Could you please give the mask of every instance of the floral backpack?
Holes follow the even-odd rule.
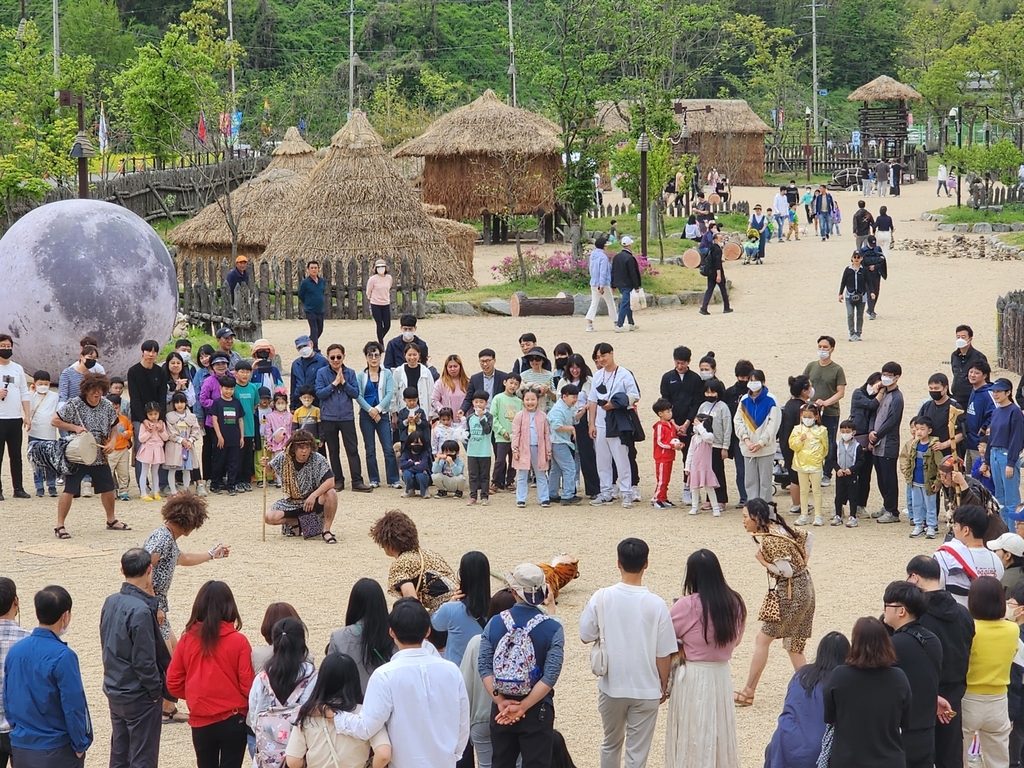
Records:
[[[256,740],[255,765],[259,768],[284,768],[286,747],[300,706],[299,701],[307,687],[315,678],[315,674],[310,674],[297,685],[283,706],[272,706],[258,715],[255,722],[255,736]],[[269,689],[269,681],[265,671],[261,671],[259,678]]]
[[[522,627],[517,627],[510,611],[503,611],[500,615],[507,632],[495,645],[493,658],[494,690],[504,696],[524,697],[529,694],[533,686],[540,678],[535,648],[530,634],[538,625],[550,617],[543,614],[536,615]]]

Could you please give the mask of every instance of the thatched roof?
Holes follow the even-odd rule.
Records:
[[[443,287],[466,288],[474,286],[472,272],[464,269],[452,249],[429,221],[418,196],[402,176],[363,113],[355,112],[345,126],[335,134],[325,157],[309,176],[307,192],[272,239],[265,252],[267,260],[282,261],[301,253],[302,259],[317,258],[399,259],[419,255],[423,257],[424,280],[429,290]]]
[[[530,157],[546,155],[559,155],[562,145],[558,126],[546,118],[526,110],[509,106],[500,100],[489,88],[483,95],[471,103],[439,118],[422,135],[403,144],[393,152],[396,158],[418,156],[434,158],[512,153]]]
[[[429,220],[431,225],[446,241],[469,274],[472,274],[474,250],[478,235],[474,227],[444,218],[431,216]]]
[[[888,76],[882,75],[857,89],[848,95],[847,100],[853,102],[894,101],[923,101],[923,97],[914,89]]]
[[[772,129],[754,112],[744,100],[704,99],[674,100],[687,110],[686,123],[693,134],[743,135],[741,134],[760,135],[771,133]],[[628,122],[631,104],[627,102],[598,101],[595,105],[596,122],[610,135],[630,130]],[[681,126],[683,121],[682,115],[675,115],[675,121]],[[707,106],[712,107],[710,112],[704,111]]]
[[[306,173],[314,168],[317,162],[315,149],[303,139],[297,128],[293,126],[287,129],[282,141],[274,151],[268,170],[279,169],[285,169],[302,173]]]
[[[283,221],[283,214],[292,209],[307,186],[306,177],[294,171],[280,168],[266,170],[260,175],[244,183],[230,193],[230,212],[238,220],[239,248],[265,248]],[[168,235],[169,241],[183,248],[231,248],[232,239],[222,199],[210,204],[193,217],[174,228]]]

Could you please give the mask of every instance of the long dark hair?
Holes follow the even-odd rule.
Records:
[[[486,625],[490,596],[490,568],[488,558],[484,553],[477,551],[471,551],[464,554],[461,559],[458,573],[460,589],[464,596],[462,601],[468,614],[483,627]]]
[[[796,533],[777,512],[777,507],[774,502],[770,502],[759,498],[748,499],[746,510],[749,516],[757,522],[759,532],[768,531],[771,523],[778,524],[796,543],[801,542]]]
[[[846,659],[850,649],[850,642],[841,632],[833,631],[828,633],[820,640],[813,664],[808,664],[797,671],[796,678],[809,695],[819,683],[824,688],[832,671],[837,667],[846,663]]]
[[[323,717],[326,710],[350,712],[358,705],[362,703],[363,699],[358,668],[354,660],[347,654],[334,652],[327,655],[320,666],[316,682],[308,699],[300,708],[296,725],[302,727],[311,717],[318,716]]]
[[[350,593],[345,620],[346,627],[362,621],[362,659],[365,667],[372,671],[390,660],[394,650],[394,642],[389,633],[388,610],[384,593],[380,585],[374,580],[367,578],[361,578],[354,584]]]
[[[215,651],[220,638],[222,622],[233,623],[236,630],[242,629],[242,623],[232,591],[225,582],[212,580],[203,584],[197,593],[190,616],[185,628],[186,632],[191,631],[198,624],[198,634],[203,655],[212,656]]]
[[[274,625],[272,632],[273,653],[264,667],[271,689],[280,705],[284,705],[294,690],[308,654],[308,649],[306,641],[305,627],[301,621],[295,618],[288,617],[280,620]]]
[[[745,604],[740,594],[728,586],[718,559],[714,553],[706,549],[700,549],[690,555],[687,561],[683,587],[683,595],[699,594],[702,607],[703,640],[708,641],[708,626],[713,626],[715,647],[724,647],[737,639],[747,615]]]
[[[573,366],[577,366],[580,370],[580,378],[579,380],[581,384],[593,376],[593,373],[583,356],[579,354],[572,354],[567,360],[563,368],[563,377],[569,380],[570,376],[569,369]]]

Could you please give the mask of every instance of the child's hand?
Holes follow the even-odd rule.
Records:
[[[239,446],[240,448],[244,448],[245,444],[245,440],[244,436],[241,436],[239,442]]]
[[[225,444],[224,438],[218,434],[217,439],[217,448],[219,449],[223,449]]]

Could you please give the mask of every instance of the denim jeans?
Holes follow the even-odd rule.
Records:
[[[938,518],[934,494],[927,493],[925,487],[914,484],[911,489],[913,504],[911,511],[913,521],[915,526],[923,526],[937,531],[938,523]]]
[[[855,302],[851,301],[851,294],[846,294],[845,302],[849,335],[854,336],[860,336],[862,332],[864,316],[865,299],[865,295],[859,295],[859,301]]]
[[[778,238],[778,242],[783,242],[783,234],[787,221],[788,216],[786,215],[774,214],[773,218],[775,220]]]
[[[549,493],[553,496],[558,494],[560,489],[560,499],[571,499],[575,494],[577,482],[577,469],[575,457],[575,453],[569,444],[553,443],[552,448],[552,458],[549,481]]]
[[[56,485],[56,474],[51,468],[34,467],[33,475],[36,492],[41,494],[44,490],[44,485],[51,491],[55,491]],[[42,438],[37,438],[29,436],[28,441],[29,445],[35,442],[40,442]]]
[[[548,472],[536,468],[538,464],[538,451],[537,446],[530,446],[530,463],[535,472],[537,497],[540,502],[549,501],[550,497],[548,483]],[[526,503],[529,485],[529,470],[520,468],[517,472],[516,481],[516,503]]]
[[[431,482],[431,477],[429,473],[425,472],[414,472],[408,469],[403,471],[403,477],[406,492],[410,494],[414,493],[418,490],[421,496],[425,496],[428,488]]]
[[[632,313],[630,297],[631,293],[631,289],[621,289],[620,306],[616,326],[623,327],[627,318],[629,325],[634,325],[633,313]]]
[[[359,426],[364,445],[366,462],[367,476],[370,483],[380,483],[380,475],[374,441],[375,437],[380,442],[384,456],[386,480],[388,485],[392,485],[399,480],[397,461],[394,453],[390,421],[387,414],[382,414],[380,420],[376,422],[366,413],[360,410],[359,417]]]
[[[822,212],[817,215],[820,229],[820,236],[824,239],[830,235],[831,227],[831,218],[830,214]]]
[[[1008,465],[1008,452],[1006,448],[996,447],[989,447],[989,459],[993,483],[995,487],[995,496],[1000,503],[1000,515],[1009,527],[1013,521],[1009,519],[1009,514],[1015,511],[1020,504],[1020,470],[1016,464]],[[1011,478],[1006,478],[1005,471],[1007,466],[1011,466],[1013,473]]]

